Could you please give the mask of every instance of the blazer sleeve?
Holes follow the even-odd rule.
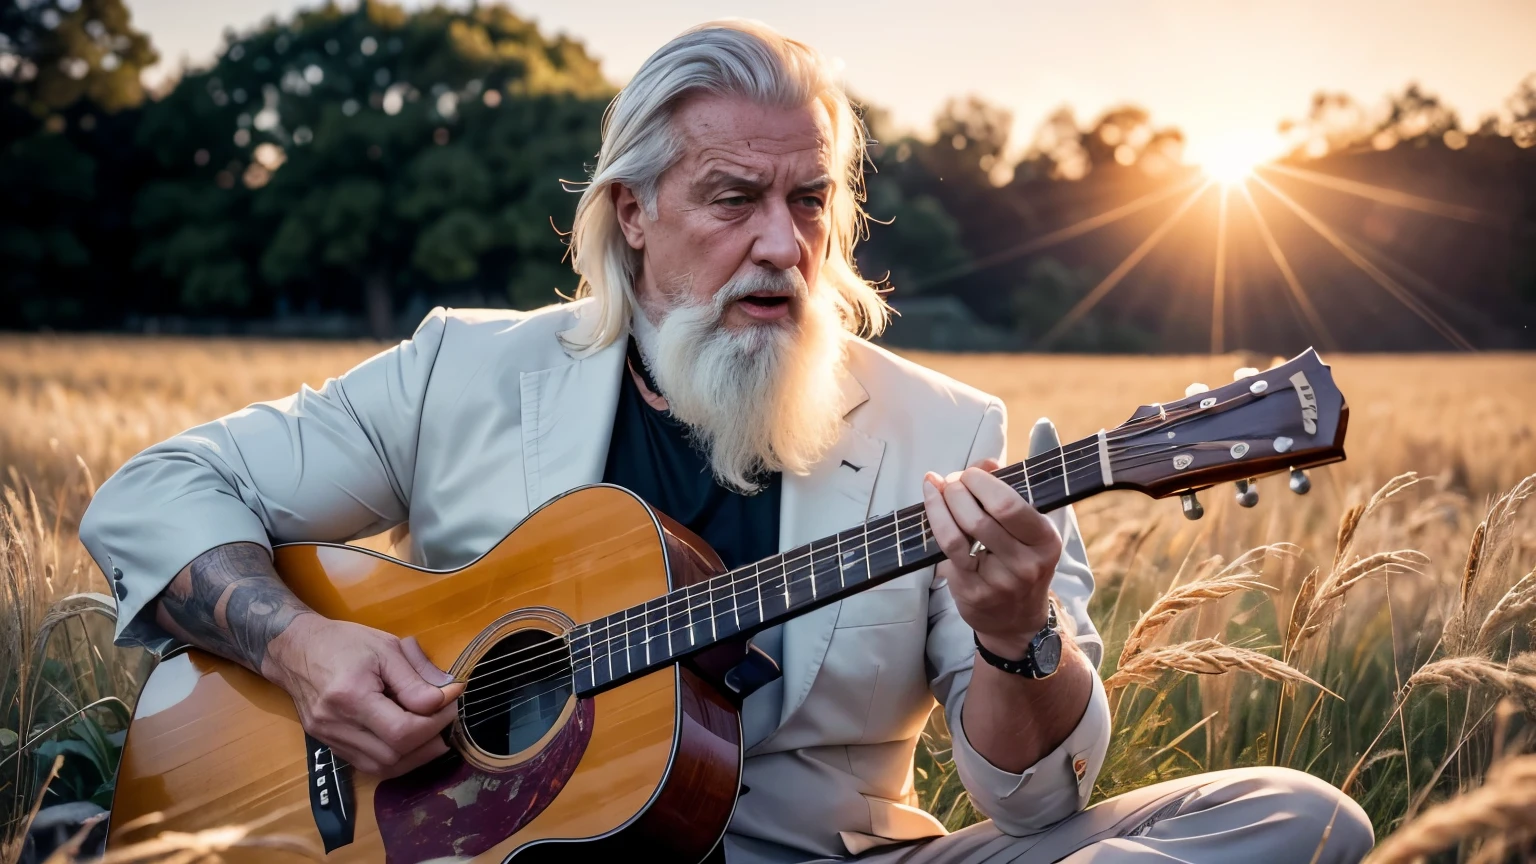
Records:
[[[144,645],[168,637],[145,609],[183,567],[205,551],[234,542],[258,543],[270,550],[273,541],[339,542],[375,534],[407,519],[422,407],[447,324],[446,312],[439,307],[424,320],[412,338],[365,361],[317,390],[305,386],[289,397],[254,405],[181,433],[132,457],[99,488],[81,521],[79,537],[113,585],[118,607],[116,642],[120,645]]]
[[[1093,690],[1080,722],[1059,746],[1019,775],[995,767],[976,751],[965,735],[962,714],[975,656],[972,629],[962,620],[946,583],[936,579],[930,595],[927,658],[934,697],[943,705],[952,740],[952,756],[959,775],[974,805],[1005,834],[1020,836],[1043,830],[1086,807],[1107,750],[1110,732],[1110,715],[1105,691],[1098,675],[1093,676]],[[1076,631],[1075,641],[1096,668],[1102,659],[1102,641],[1087,613],[1094,582],[1075,515],[1068,506],[1047,515],[1063,538],[1063,553],[1051,583],[1063,616]],[[995,400],[985,411],[966,464],[990,457],[1004,461],[1006,421],[1005,408]],[[1033,453],[1058,445],[1054,428],[1044,418],[1035,426],[1030,448]]]

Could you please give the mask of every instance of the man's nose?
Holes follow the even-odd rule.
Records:
[[[781,201],[762,210],[760,228],[752,250],[753,261],[760,266],[780,270],[787,270],[797,266],[801,259],[801,249],[798,233],[788,206]]]

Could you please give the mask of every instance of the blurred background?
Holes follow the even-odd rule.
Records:
[[[901,316],[885,340],[904,349],[1135,352],[1423,351],[1536,347],[1536,3],[1023,4],[954,0],[939,13],[925,4],[733,3],[458,3],[450,6],[151,0],[7,0],[0,20],[0,329],[386,338],[406,334],[432,305],[540,307],[577,284],[563,256],[578,185],[596,154],[603,106],[650,52],[684,28],[725,13],[757,17],[817,46],[842,67],[875,141],[868,168],[869,239],[858,248],[863,274],[886,284]]]
[[[196,423],[327,380],[407,333],[433,305],[541,307],[576,288],[563,245],[609,99],[655,48],[686,28],[727,13],[761,19],[820,48],[839,66],[874,138],[866,168],[870,236],[857,250],[863,274],[883,283],[900,315],[883,340],[919,362],[999,396],[1010,410],[1010,454],[1026,452],[1031,419],[1047,414],[1068,441],[1120,423],[1135,406],[1318,346],[1350,403],[1349,460],[1317,471],[1305,498],[1274,477],[1235,498],[1232,487],[1203,491],[1206,518],[1187,522],[1177,502],[1115,492],[1076,505],[1098,583],[1093,602],[1117,731],[1093,799],[1201,770],[1284,764],[1348,788],[1383,838],[1434,834],[1443,860],[1536,860],[1536,564],[1536,166],[1536,1],[1334,0],[1109,2],[708,0],[326,5],[268,0],[0,0],[0,861],[38,861],[74,840],[98,850],[130,716],[153,657],[112,646],[113,589],[75,537],[96,485],[136,452]],[[940,713],[916,754],[914,800],[955,829],[981,818],[961,790]],[[131,860],[203,861],[246,835],[220,831],[168,839]],[[1473,807],[1491,820],[1420,816],[1440,807]],[[1281,665],[1327,688],[1266,681]]]

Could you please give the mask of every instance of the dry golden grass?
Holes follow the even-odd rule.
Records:
[[[1528,836],[1536,830],[1536,756],[1520,756],[1492,766],[1484,785],[1428,810],[1383,843],[1368,860],[1369,864],[1409,864],[1451,847],[1468,838],[1490,834],[1503,840],[1512,840]]]
[[[1107,690],[1112,691],[1133,684],[1149,684],[1158,680],[1162,672],[1169,670],[1193,674],[1212,675],[1241,670],[1273,680],[1320,686],[1305,674],[1279,660],[1257,651],[1225,644],[1215,639],[1206,638],[1151,649],[1133,654],[1128,662],[1122,662],[1113,674],[1103,682]]]
[[[1476,794],[1494,761],[1493,705],[1532,678],[1531,627],[1536,597],[1536,509],[1524,501],[1536,487],[1536,355],[1328,356],[1351,407],[1348,462],[1314,472],[1312,494],[1294,497],[1280,478],[1260,481],[1261,501],[1252,511],[1236,507],[1228,488],[1205,493],[1206,519],[1187,523],[1173,501],[1155,502],[1127,492],[1102,496],[1077,506],[1098,583],[1092,612],[1107,646],[1102,676],[1111,681],[1117,734],[1095,791],[1098,798],[1161,779],[1238,765],[1287,764],[1349,787],[1384,836],[1460,793]],[[21,669],[48,604],[70,593],[108,588],[74,540],[74,527],[94,485],[135,452],[171,434],[247,404],[319,384],[382,347],[374,344],[10,336],[0,339],[0,466],[8,528],[0,540],[0,620],[17,626],[0,643],[0,669]],[[1222,384],[1238,366],[1269,366],[1268,357],[917,356],[912,358],[1004,398],[1011,410],[1010,453],[1023,454],[1033,419],[1048,414],[1068,440],[1119,424],[1137,404],[1177,397],[1191,381]],[[947,760],[942,719],[936,716],[918,763],[920,801],[953,827],[975,819]],[[32,677],[26,729],[107,695],[133,696],[133,673],[39,704]],[[27,780],[12,761],[0,771],[1,819],[25,812]],[[1451,837],[1460,855],[1493,854],[1483,826]],[[92,646],[112,668],[132,669],[133,659],[111,649],[97,632]],[[0,694],[8,718],[25,702],[12,684]]]

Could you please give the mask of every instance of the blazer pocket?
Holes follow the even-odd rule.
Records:
[[[843,600],[835,628],[840,630],[860,627],[911,622],[923,615],[926,593],[920,589],[904,587],[897,588],[881,587],[860,593]]]

